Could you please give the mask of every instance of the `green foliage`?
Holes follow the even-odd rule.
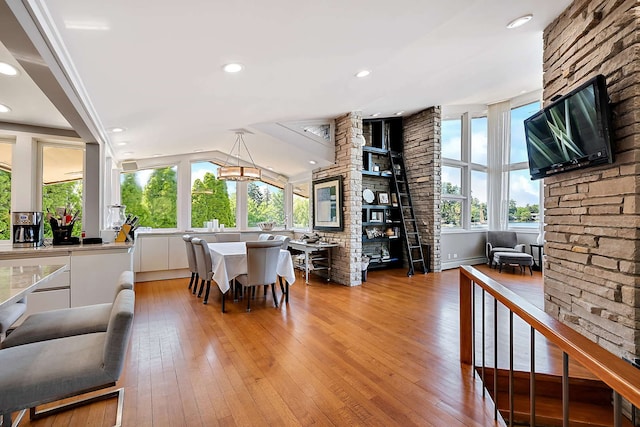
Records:
[[[49,184],[43,186],[43,211],[52,213],[55,217],[56,208],[63,207],[73,215],[77,211],[79,216],[74,225],[72,233],[73,236],[80,236],[82,229],[82,210],[83,180],[75,180],[66,182]],[[49,222],[45,220],[44,233],[45,237],[53,237]]]
[[[8,172],[0,170],[0,240],[9,240],[11,232],[11,220],[10,216],[11,210],[11,174]]]
[[[472,198],[471,207],[471,223],[477,225],[486,225],[488,216],[487,215],[487,203],[482,203],[476,198]]]
[[[121,175],[125,178],[121,181],[121,204],[126,205],[126,213],[139,217],[139,224],[142,226],[152,226],[151,222],[149,209],[143,204],[143,189],[136,181],[134,173],[126,173]]]
[[[149,211],[150,216],[149,218],[150,226],[156,228],[177,228],[177,174],[173,167],[167,167],[165,168],[155,169],[152,173],[143,191],[143,203]]]
[[[248,225],[251,227],[257,226],[258,223],[264,221],[274,221],[278,224],[284,224],[284,191],[271,185],[259,185],[252,181],[248,186]]]
[[[235,209],[231,210],[231,204],[225,182],[217,179],[213,173],[208,172],[204,175],[203,180],[197,179],[194,183],[192,189],[192,202],[191,227],[203,227],[204,222],[213,219],[218,219],[220,224],[224,224],[228,227],[235,227]]]
[[[308,198],[293,196],[293,228],[309,228],[310,204]]]
[[[462,202],[455,200],[443,200],[441,207],[441,213],[442,225],[448,227],[462,227]]]

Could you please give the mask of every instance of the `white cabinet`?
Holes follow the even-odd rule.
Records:
[[[133,248],[129,251],[116,250],[82,251],[73,252],[71,258],[71,306],[75,307],[93,304],[114,302],[117,280],[121,273],[126,270],[132,270],[133,266],[132,252]]]
[[[136,244],[139,245],[140,255],[140,272],[169,270],[169,245],[167,236],[146,236],[143,238],[138,238]]]
[[[173,236],[168,238],[169,253],[168,266],[169,269],[183,269],[188,268],[188,262],[186,252],[186,246],[185,242],[182,238],[182,236]]]

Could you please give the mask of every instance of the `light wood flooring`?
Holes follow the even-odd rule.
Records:
[[[119,384],[125,387],[124,426],[282,426],[286,425],[387,426],[494,426],[492,402],[483,396],[480,382],[469,367],[459,364],[458,311],[458,270],[407,277],[404,270],[370,271],[364,286],[351,288],[315,280],[306,286],[300,274],[292,287],[289,305],[275,309],[269,292],[265,302],[260,291],[250,313],[245,312],[245,302],[227,303],[227,313],[221,314],[219,298],[213,291],[208,306],[187,291],[188,279],[140,283],[136,285],[136,315],[125,368]],[[110,426],[115,416],[115,401],[107,401],[35,422],[23,421],[23,426]],[[541,274],[531,276],[491,270],[478,266],[517,292],[530,295],[532,302],[542,306]]]

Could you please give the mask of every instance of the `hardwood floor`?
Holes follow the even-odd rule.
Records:
[[[458,314],[458,270],[407,277],[404,270],[370,271],[364,286],[351,288],[315,280],[307,287],[300,275],[291,289],[290,304],[275,309],[269,292],[265,303],[261,293],[248,314],[243,303],[227,303],[227,313],[221,314],[219,298],[212,295],[207,306],[187,290],[187,279],[140,283],[136,285],[136,309],[135,322],[124,373],[119,384],[125,387],[124,426],[307,425],[493,426],[493,406],[489,398],[483,398],[481,384],[470,368],[459,363]],[[115,415],[115,401],[107,401],[36,422],[22,421],[25,426],[59,426],[112,425]],[[542,300],[540,272],[531,276],[485,270],[502,282]]]

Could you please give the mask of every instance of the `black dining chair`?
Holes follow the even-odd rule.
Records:
[[[275,240],[268,240],[266,241],[254,241],[246,242],[247,258],[247,274],[236,277],[236,282],[246,288],[261,286],[271,285],[272,293],[275,307],[278,307],[275,291],[275,283],[277,279],[277,265],[282,242]],[[246,291],[247,305],[247,312],[251,311],[250,305],[251,297],[251,293]]]

